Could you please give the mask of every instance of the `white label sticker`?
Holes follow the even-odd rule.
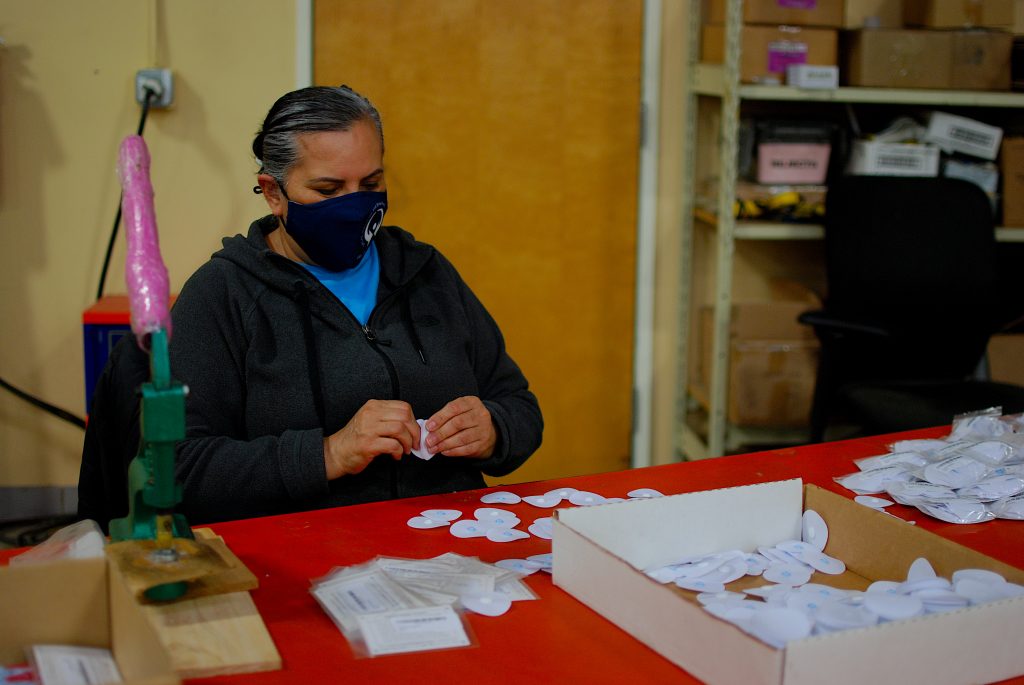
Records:
[[[369,653],[374,656],[399,653],[468,646],[470,642],[460,619],[450,606],[415,609],[359,617],[358,622]]]

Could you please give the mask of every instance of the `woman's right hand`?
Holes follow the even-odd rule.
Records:
[[[347,475],[355,475],[364,470],[376,456],[389,453],[396,460],[415,449],[419,449],[420,431],[411,407],[408,403],[396,400],[370,400],[360,408],[346,426],[324,440],[324,455],[327,479],[331,480]]]

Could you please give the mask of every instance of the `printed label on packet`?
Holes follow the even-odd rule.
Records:
[[[470,641],[458,616],[450,606],[406,610],[358,617],[358,623],[368,652],[371,656],[469,646]]]
[[[806,64],[808,57],[808,45],[802,42],[782,40],[770,42],[768,48],[768,70],[773,73],[785,74],[788,64]]]

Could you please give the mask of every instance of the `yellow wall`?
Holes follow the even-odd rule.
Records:
[[[175,101],[172,109],[152,111],[145,133],[153,159],[152,175],[162,250],[174,291],[218,247],[222,236],[242,231],[265,209],[262,199],[250,193],[255,166],[248,146],[274,98],[295,86],[296,4],[277,0],[0,0],[0,106],[0,375],[12,383],[76,413],[84,413],[84,392],[81,313],[92,301],[119,193],[115,170],[117,146],[124,135],[134,132],[140,111],[133,97],[134,72],[141,67],[169,67],[175,74]],[[77,483],[82,432],[0,391],[0,486],[67,485]],[[124,292],[122,235],[112,261],[106,292]]]

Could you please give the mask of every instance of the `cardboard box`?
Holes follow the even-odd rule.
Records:
[[[1024,228],[1024,137],[1004,138],[1002,145],[1001,171],[1003,180],[1002,201],[1002,225],[1010,227]]]
[[[851,175],[933,177],[938,176],[940,159],[940,149],[929,145],[886,143],[865,140],[856,140],[853,144],[846,172]]]
[[[781,24],[805,26],[834,27],[838,28],[843,26],[844,0],[744,0],[742,22],[753,24]],[[709,0],[707,23],[724,24],[726,0]]]
[[[998,155],[1002,138],[1002,129],[969,118],[937,111],[930,113],[924,139],[949,153],[955,152],[994,161]]]
[[[839,71],[837,66],[825,66],[802,64],[791,64],[787,66],[786,79],[787,84],[798,88],[830,90],[839,87]]]
[[[110,648],[126,683],[141,685],[176,685],[181,682],[174,672],[169,654],[139,605],[128,590],[117,567],[105,558],[78,560],[67,560],[44,564],[0,568],[0,660],[2,664],[25,663],[24,648],[29,645],[46,643]]]
[[[817,370],[819,344],[811,327],[800,325],[796,318],[802,313],[814,309],[818,304],[811,302],[753,302],[734,304],[731,312],[727,416],[731,423],[742,426],[802,427],[808,425]],[[693,395],[706,404],[710,385],[714,315],[710,306],[701,309],[701,329],[698,363],[693,376]]]
[[[744,25],[741,29],[741,41],[743,46],[740,69],[740,80],[746,83],[761,83],[780,84],[785,81],[787,65],[792,64],[837,65],[838,32],[833,29],[813,29],[794,26],[756,26]],[[713,24],[703,27],[703,35],[701,60],[710,63],[723,63],[725,26]]]
[[[991,380],[1001,382],[1024,386],[1024,332],[1014,334],[999,334],[991,337],[988,347],[988,360]]]
[[[947,89],[952,68],[952,34],[948,32],[882,29],[878,30],[858,30],[850,33],[848,48],[845,52],[846,61],[841,70],[848,85],[870,87]]]
[[[903,28],[903,7],[902,0],[845,0],[843,27],[849,29],[872,28]]]
[[[826,182],[831,147],[829,143],[770,142],[758,144],[758,163],[757,182],[761,184],[801,184],[816,185]]]
[[[757,547],[800,538],[802,510],[815,509],[830,527],[825,552],[846,562],[847,570],[842,576],[813,575],[812,582],[861,590],[876,579],[903,580],[914,558],[927,557],[939,575],[947,577],[960,568],[985,568],[999,573],[1012,582],[1024,583],[1024,572],[839,495],[793,480],[557,511],[553,514],[553,583],[701,681],[713,684],[788,685],[860,685],[877,679],[930,685],[999,681],[1024,672],[1024,651],[1016,647],[1016,637],[1024,633],[1024,597],[790,642],[786,649],[776,650],[701,609],[694,593],[658,583],[639,571],[683,556]],[[744,587],[764,584],[758,577]],[[728,587],[741,587],[742,579]]]
[[[904,22],[909,26],[921,26],[931,28],[958,28],[975,27],[1005,29],[1009,30],[1014,26],[1015,20],[1014,0],[903,0],[904,8]]]
[[[1013,48],[1013,36],[1009,32],[997,31],[955,31],[953,35],[953,49],[949,87],[958,90],[1009,90],[1011,86],[1011,59]]]

